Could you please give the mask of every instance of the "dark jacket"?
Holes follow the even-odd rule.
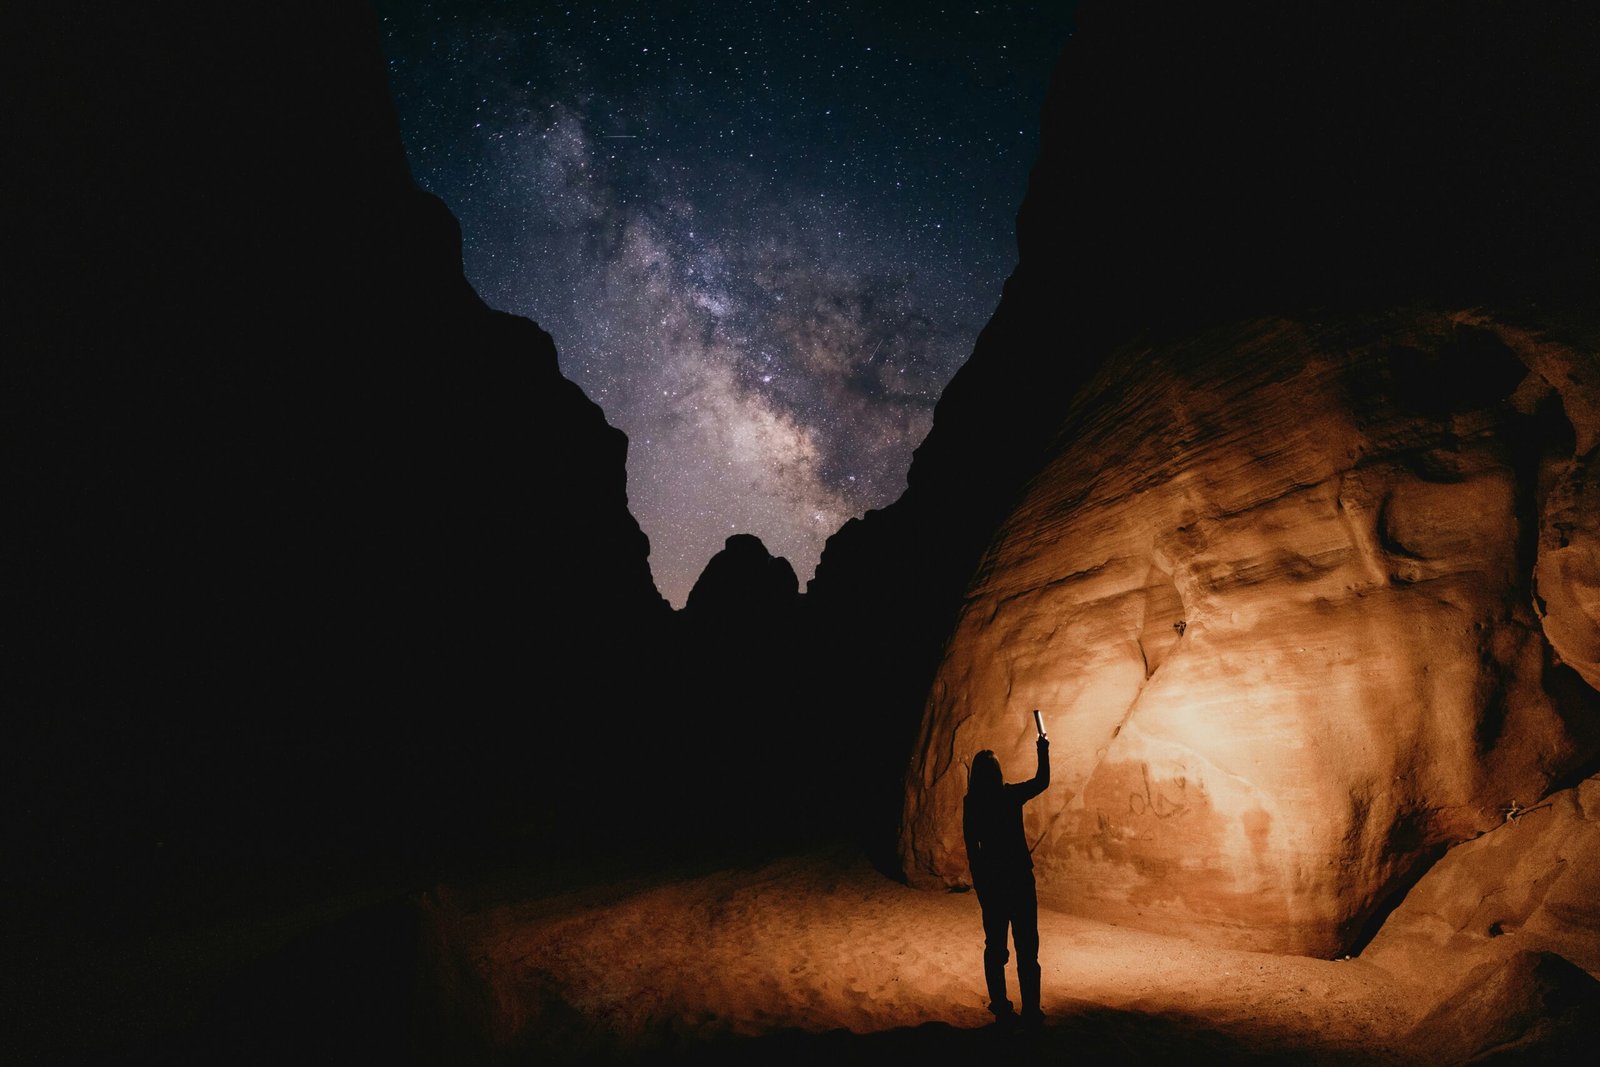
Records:
[[[1022,806],[1048,786],[1050,778],[1047,743],[1038,747],[1038,768],[1035,777],[1023,783],[1002,785],[999,790],[982,795],[967,794],[964,803],[964,833],[969,864],[976,889],[981,893],[986,885],[1030,873],[1033,866],[1023,827]]]

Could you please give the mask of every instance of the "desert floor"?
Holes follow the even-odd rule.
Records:
[[[837,848],[704,873],[637,879],[519,898],[515,885],[437,888],[425,897],[423,929],[458,1039],[499,1061],[677,1060],[822,1063],[1005,1058],[1050,1061],[1394,1063],[1409,1059],[1403,1039],[1437,995],[1358,958],[1336,961],[1236,951],[1040,911],[1046,1027],[1038,1033],[997,1031],[985,1009],[978,902],[972,894],[918,891],[890,880],[848,849]]]

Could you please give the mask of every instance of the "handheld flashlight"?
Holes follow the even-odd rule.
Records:
[[[1034,709],[1033,714],[1035,721],[1038,734],[1041,738],[1045,736],[1041,713],[1038,709]]]

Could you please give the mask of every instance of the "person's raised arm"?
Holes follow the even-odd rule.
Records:
[[[1020,785],[1019,788],[1024,802],[1041,793],[1048,787],[1050,780],[1049,757],[1049,745],[1048,738],[1042,734],[1038,737],[1037,744],[1038,766],[1034,778]]]

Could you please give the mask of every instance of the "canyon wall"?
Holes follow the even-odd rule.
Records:
[[[55,7],[20,13],[8,46],[10,159],[3,409],[9,550],[4,562],[13,710],[6,727],[8,784],[17,794],[13,871],[33,883],[90,892],[112,875],[179,879],[189,863],[270,864],[278,854],[404,852],[520,820],[561,780],[560,763],[528,775],[543,750],[592,733],[602,716],[587,695],[598,664],[629,654],[667,609],[650,580],[647,542],[626,507],[625,438],[560,370],[553,340],[533,323],[487,309],[464,280],[456,221],[408,175],[370,8],[291,5],[247,14],[189,4],[158,10]]]
[[[1206,328],[1276,315],[1311,315],[1313,322],[1419,304],[1443,313],[1489,305],[1537,326],[1580,326],[1600,287],[1600,204],[1587,191],[1600,181],[1592,130],[1600,119],[1600,75],[1590,60],[1600,36],[1592,12],[1578,3],[1549,3],[1532,12],[1502,3],[1213,4],[1201,6],[1085,0],[1041,111],[1041,148],[1017,222],[1018,263],[992,319],[941,398],[900,500],[847,525],[830,540],[808,594],[843,675],[837,697],[858,708],[858,742],[881,753],[870,773],[888,775],[903,767],[945,642],[961,610],[964,591],[994,533],[1046,459],[1073,397],[1114,349],[1141,334],[1151,343],[1184,338]],[[1540,581],[1561,581],[1551,554]],[[883,801],[897,811],[901,797],[891,789]]]
[[[1393,898],[1446,846],[1487,829],[1579,771],[1596,751],[1595,390],[1600,378],[1600,215],[1586,189],[1600,180],[1592,129],[1600,114],[1596,19],[1579,4],[1522,10],[1503,4],[1212,5],[1203,9],[1085,2],[1042,113],[1042,148],[1018,222],[1019,264],[994,319],[943,398],[902,500],[834,539],[813,588],[825,604],[834,570],[864,569],[885,593],[870,608],[890,617],[903,587],[912,620],[944,612],[950,627],[925,676],[880,681],[923,708],[903,797],[899,861],[914,883],[961,886],[969,879],[958,824],[967,760],[993,747],[1014,781],[1030,774],[1031,708],[1042,708],[1054,740],[1056,784],[1028,810],[1043,900],[1087,915],[1261,947],[1332,955],[1359,946]]]

